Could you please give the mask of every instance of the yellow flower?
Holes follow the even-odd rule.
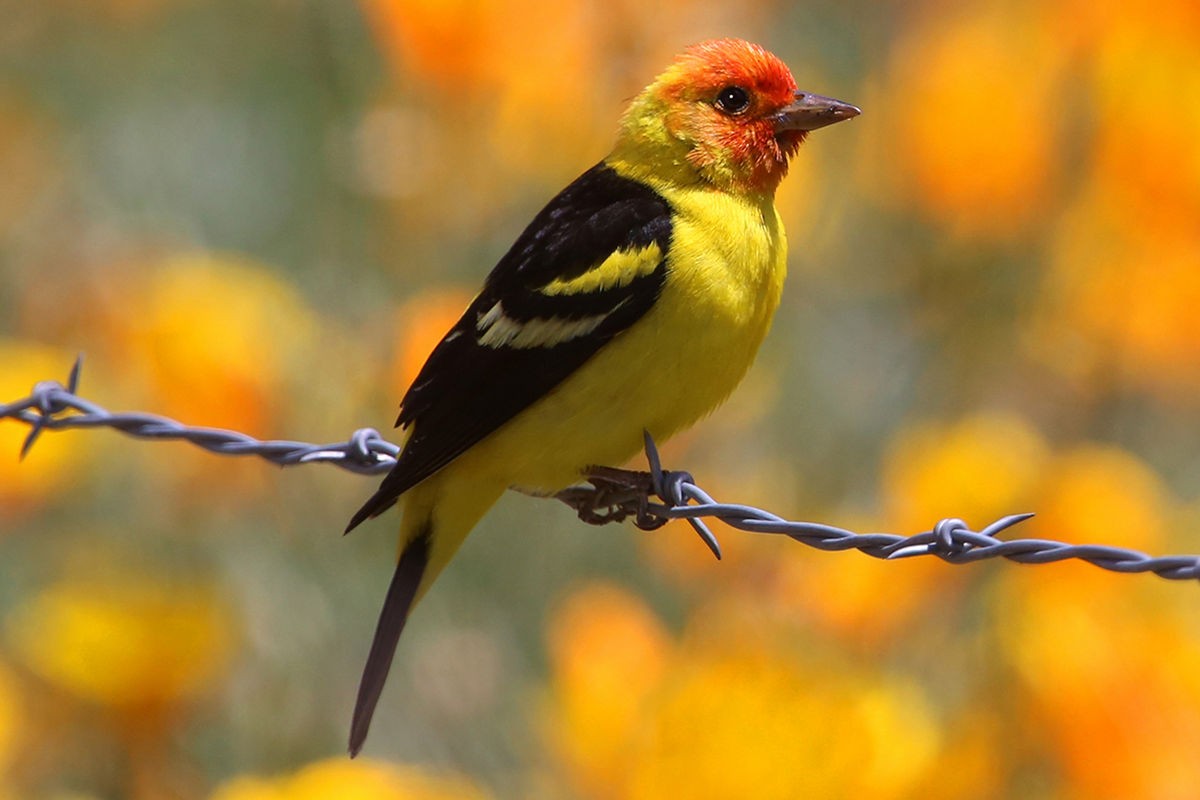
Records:
[[[1074,202],[1060,226],[1041,305],[1025,341],[1034,354],[1080,382],[1115,378],[1152,391],[1190,398],[1200,384],[1200,323],[1192,311],[1200,301],[1200,184],[1200,103],[1179,102],[1179,98],[1200,96],[1200,31],[1134,15],[1097,35],[1090,68],[1097,129],[1085,190]],[[1170,115],[1160,113],[1165,106],[1175,109]]]
[[[730,604],[719,598],[705,606],[702,620],[676,644],[640,602],[620,590],[602,586],[586,588],[571,597],[551,625],[552,681],[545,720],[549,739],[574,790],[586,797],[646,799],[673,796],[693,798],[782,798],[836,796],[905,797],[934,764],[941,743],[937,724],[921,692],[905,679],[864,671],[824,654],[820,659],[797,655],[756,604]]]
[[[1200,764],[1194,756],[1200,740],[1200,636],[1195,635],[1193,602],[1178,586],[1137,576],[1115,575],[1085,564],[1067,564],[1007,571],[992,611],[1000,623],[1001,640],[1022,682],[1030,733],[1063,778],[1062,797],[1187,797],[1200,780]],[[1082,445],[1055,458],[1046,468],[1047,479],[1037,504],[1043,536],[1078,543],[1102,543],[1161,552],[1174,503],[1161,481],[1142,461],[1114,446]]]
[[[186,422],[232,428],[258,436],[270,432],[285,400],[286,379],[307,353],[314,327],[313,316],[297,290],[261,266],[240,258],[198,254],[172,257],[156,265],[134,292],[138,299],[118,322],[124,332],[123,361],[145,380],[155,411]]]
[[[442,91],[457,94],[467,92],[495,79],[491,66],[490,49],[495,27],[488,19],[499,10],[492,4],[475,0],[365,0],[362,4],[371,28],[387,54],[395,59],[401,72],[419,75],[423,80],[433,80]]]
[[[946,724],[941,734],[941,740],[947,749],[941,757],[930,763],[925,773],[906,796],[923,800],[986,800],[1005,797],[1008,775],[1016,761],[1002,721],[994,711],[997,705],[988,698],[978,698],[965,707],[960,716]]]
[[[339,757],[307,765],[293,775],[274,778],[239,777],[227,782],[216,790],[209,800],[351,800],[486,800],[490,795],[467,779],[456,775],[440,774],[412,766],[395,765],[363,759],[352,761]]]
[[[1195,145],[1200,131],[1200,24],[1191,29],[1154,24],[1151,20],[1132,19],[1127,24],[1106,31],[1098,43],[1092,67],[1093,77],[1092,92],[1097,114],[1094,166],[1098,178],[1111,186],[1140,225],[1194,232],[1200,211],[1200,153]]]
[[[961,567],[951,566],[931,556],[884,562],[857,552],[835,553],[816,553],[794,544],[777,558],[778,567],[769,597],[777,607],[838,637],[843,645],[856,651],[878,651],[883,645],[909,634],[913,619],[931,607],[941,607],[953,603],[969,576]],[[883,531],[885,526],[860,520],[843,523],[850,529],[860,532]],[[887,586],[888,602],[880,603],[880,589]]]
[[[1200,762],[1194,757],[1200,742],[1200,642],[1195,630],[1192,602],[1177,586],[1154,583],[1140,577],[1107,574],[1088,566],[1037,568],[1038,576],[1025,571],[1006,574],[1006,589],[992,606],[1001,623],[1002,640],[1021,681],[1012,689],[1021,702],[1016,706],[1031,746],[1043,753],[1044,764],[1063,779],[1056,796],[1071,798],[1113,797],[1189,797],[1200,782]]]
[[[624,790],[607,795],[650,800],[674,795],[699,800],[754,797],[759,800],[837,796],[883,798],[904,797],[938,753],[938,732],[922,694],[902,680],[857,671],[732,642],[720,649],[692,654],[674,667],[654,704],[645,710],[628,775],[620,777]]]
[[[20,449],[29,432],[29,427],[12,420],[0,420],[0,520],[39,505],[47,498],[61,493],[75,481],[86,459],[88,448],[72,437],[86,434],[45,432],[23,461],[18,459]],[[7,403],[27,395],[37,382],[50,379],[64,381],[75,354],[59,349],[23,341],[0,338],[0,403]]]
[[[225,668],[232,642],[229,617],[215,593],[208,587],[176,582],[165,582],[137,575],[103,574],[91,569],[90,574],[69,574],[17,607],[8,619],[10,640],[27,667],[45,681],[81,699],[113,709],[133,720],[157,725],[161,717],[210,687]]]
[[[605,784],[621,771],[628,756],[628,742],[642,723],[643,704],[662,678],[673,647],[663,626],[638,598],[611,584],[591,584],[576,590],[556,612],[548,633],[553,673],[546,728],[550,743],[578,782],[588,792],[602,795]]]
[[[1049,451],[1041,436],[1025,420],[1012,414],[983,412],[952,423],[928,422],[901,431],[888,446],[882,463],[882,496],[886,523],[872,527],[906,536],[931,529],[941,518],[959,517],[976,530],[1003,516],[1034,510],[1033,494],[1044,473]],[[970,573],[923,556],[906,562],[874,562],[870,559],[848,557],[837,565],[825,564],[813,568],[814,575],[793,575],[797,586],[788,593],[798,605],[815,584],[828,599],[807,612],[860,646],[901,630],[908,620],[931,604],[950,603]],[[891,601],[878,603],[878,586],[889,585]]]
[[[1040,435],[1023,419],[1009,414],[981,413],[954,424],[926,423],[902,431],[888,447],[883,464],[883,494],[888,524],[899,533],[926,531],[943,517],[960,517],[973,526],[985,525],[1004,515],[1030,510],[1030,493],[1041,477],[1048,452]]]
[[[1200,301],[1200,233],[1193,227],[1172,226],[1160,218],[1158,226],[1132,218],[1112,190],[1096,185],[1073,206],[1060,228],[1038,310],[1025,327],[1024,345],[1031,353],[1086,389],[1113,379],[1171,396],[1190,397],[1200,383],[1200,322],[1192,311]]]
[[[939,7],[918,20],[898,43],[889,71],[889,87],[881,98],[883,126],[892,133],[885,141],[892,151],[888,168],[898,170],[903,185],[895,193],[896,202],[913,203],[933,220],[960,234],[1004,237],[1017,234],[1037,220],[1056,175],[1056,125],[1063,61],[1063,52],[1030,9],[976,9],[955,13]]]
[[[589,96],[612,94],[597,86],[601,39],[594,30],[596,20],[585,5],[544,0],[521,0],[512,4],[469,0],[364,0],[367,18],[385,53],[395,59],[399,71],[446,116],[446,131],[474,149],[496,153],[508,167],[521,172],[551,170],[560,158],[569,163],[567,153],[582,156],[589,144],[600,147],[600,103],[580,101],[579,86],[589,85]],[[556,31],[554,36],[537,35],[511,23],[516,18],[539,20],[539,29]],[[469,131],[463,126],[463,108],[469,108]],[[557,147],[546,149],[546,142],[557,142]]]
[[[1190,0],[1155,0],[1149,3],[1130,3],[1123,0],[1053,0],[1044,4],[1044,9],[1051,21],[1055,38],[1062,42],[1064,47],[1091,55],[1099,43],[1114,35],[1120,36],[1131,31],[1153,31],[1155,35],[1188,37],[1195,41],[1200,41],[1200,6]]]
[[[1062,28],[1072,27],[1083,37],[1088,92],[1080,98],[1091,102],[1095,135],[1086,143],[1085,184],[1059,225],[1040,307],[1030,324],[1025,342],[1033,354],[1085,387],[1102,386],[1113,379],[1161,394],[1191,399],[1200,383],[1200,325],[1192,311],[1200,301],[1200,168],[1200,103],[1181,100],[1200,97],[1200,14],[1195,3],[1173,0],[1150,4],[1103,3],[1089,12],[1066,0]],[[1080,17],[1066,21],[1077,10]]]
[[[1117,447],[1100,445],[1082,445],[1054,459],[1046,470],[1046,479],[1037,502],[1038,524],[1049,537],[1073,543],[1099,543],[1145,550],[1156,550],[1162,547],[1167,517],[1172,512],[1169,496],[1159,477],[1136,457]]]

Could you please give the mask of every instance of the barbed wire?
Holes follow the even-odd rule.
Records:
[[[138,438],[184,440],[210,451],[225,455],[255,455],[282,466],[321,462],[333,463],[344,469],[361,474],[376,474],[386,472],[393,466],[400,448],[382,437],[377,430],[366,428],[355,431],[347,441],[324,445],[282,440],[259,440],[246,434],[225,429],[186,425],[162,416],[139,412],[114,413],[76,395],[83,359],[77,359],[70,372],[66,385],[52,380],[36,383],[29,396],[0,407],[0,419],[9,418],[28,424],[30,429],[19,454],[23,458],[44,430],[108,427]]]
[[[1200,579],[1200,555],[1154,557],[1135,550],[1104,545],[1077,545],[1046,539],[997,539],[999,533],[1032,517],[1033,513],[1008,515],[975,532],[959,518],[943,518],[929,530],[908,537],[887,533],[862,534],[826,524],[788,520],[753,506],[718,502],[699,487],[687,472],[663,470],[654,442],[647,432],[644,445],[650,469],[644,472],[595,467],[585,475],[590,486],[573,486],[555,496],[590,524],[605,524],[631,518],[640,529],[654,530],[673,518],[687,521],[719,559],[721,555],[719,543],[704,519],[716,519],[736,529],[753,533],[780,534],[811,547],[826,551],[858,550],[872,557],[890,560],[931,555],[956,565],[1001,557],[1022,564],[1041,564],[1076,559],[1110,571],[1125,573],[1149,572],[1170,580]],[[0,406],[0,419],[14,419],[31,427],[19,454],[24,458],[43,431],[107,427],[137,438],[182,440],[222,455],[254,455],[283,466],[323,462],[360,474],[386,473],[394,464],[401,447],[384,439],[376,429],[358,428],[343,443],[315,444],[284,440],[259,440],[237,431],[185,425],[169,418],[140,412],[114,413],[77,395],[82,360],[77,358],[65,385],[53,380],[38,382],[27,397]]]

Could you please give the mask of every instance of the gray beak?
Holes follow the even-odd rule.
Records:
[[[775,115],[776,130],[810,131],[861,115],[861,110],[856,106],[824,96],[805,92],[796,92],[795,101],[784,108]]]

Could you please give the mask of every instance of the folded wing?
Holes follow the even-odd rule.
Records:
[[[353,517],[347,530],[391,507],[403,492],[425,479],[553,389],[615,337],[635,323],[655,304],[663,285],[672,233],[671,207],[653,188],[623,177],[602,163],[580,176],[539,213],[489,275],[480,294],[435,349],[403,399],[397,425],[413,429],[396,465],[375,493]]]

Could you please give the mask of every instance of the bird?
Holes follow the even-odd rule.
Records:
[[[611,153],[566,186],[532,220],[487,276],[477,296],[433,350],[402,399],[396,424],[408,433],[395,465],[349,523],[346,531],[400,503],[399,555],[359,686],[348,742],[352,758],[362,749],[408,615],[483,515],[508,489],[548,496],[580,481],[589,466],[623,464],[640,450],[645,432],[661,442],[705,417],[731,394],[751,365],[779,304],[786,270],[786,236],[773,199],[790,161],[811,131],[860,115],[858,106],[800,90],[785,63],[761,45],[725,37],[691,45],[627,105]]]

